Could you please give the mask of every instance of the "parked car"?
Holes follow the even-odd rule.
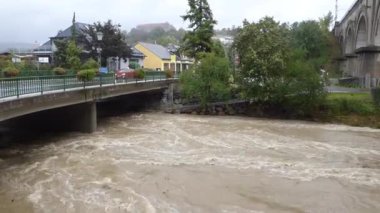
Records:
[[[120,79],[135,78],[135,70],[126,68],[125,69],[121,69],[115,72],[115,75],[116,79]]]

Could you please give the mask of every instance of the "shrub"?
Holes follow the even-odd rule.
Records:
[[[339,116],[342,115],[356,114],[361,115],[370,115],[375,113],[376,112],[376,108],[369,94],[330,94],[327,99],[325,104],[326,104],[325,108],[326,107],[330,114]]]
[[[140,69],[141,68],[139,63],[135,62],[130,62],[129,64],[129,68],[134,69]]]
[[[170,70],[166,70],[165,73],[166,78],[173,78],[174,76],[174,72]]]
[[[135,76],[136,78],[140,79],[144,79],[145,77],[145,73],[143,69],[138,69],[137,71],[136,69]]]
[[[13,67],[6,67],[3,71],[4,76],[7,77],[15,77],[19,75],[20,73],[20,72],[17,68]]]
[[[94,79],[96,75],[97,71],[96,69],[85,69],[87,70],[82,70],[77,73],[77,76],[78,80],[86,82],[86,81],[90,81]]]
[[[195,100],[200,102],[202,108],[206,108],[208,104],[217,101],[221,101],[228,100],[231,96],[231,91],[229,81],[231,74],[228,60],[225,58],[221,58],[212,53],[204,54],[204,58],[201,59],[199,63],[194,66],[193,69],[182,73],[181,75],[180,82],[181,84],[183,97],[187,100]]]
[[[12,64],[11,57],[9,56],[0,56],[0,70],[4,69],[8,67],[13,67],[13,62]]]
[[[373,100],[376,105],[380,106],[380,87],[378,88],[373,88],[371,91],[372,96]]]
[[[57,67],[53,69],[54,74],[57,75],[65,75],[66,74],[66,70],[65,69],[60,67]]]
[[[99,66],[98,62],[91,58],[87,60],[82,66],[82,70],[93,69],[98,69],[99,67]]]

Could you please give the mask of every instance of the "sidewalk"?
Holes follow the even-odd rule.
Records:
[[[352,88],[336,86],[328,86],[324,88],[326,88],[327,92],[332,93],[370,93],[370,91],[369,89],[361,88]]]

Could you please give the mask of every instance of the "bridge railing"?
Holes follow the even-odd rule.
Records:
[[[144,79],[130,78],[126,78],[120,79],[116,78],[114,74],[103,74],[96,76],[93,80],[89,81],[84,81],[78,80],[77,75],[51,76],[20,77],[10,78],[0,78],[0,99],[10,97],[16,97],[18,98],[23,95],[32,94],[43,94],[47,92],[60,91],[64,91],[77,88],[100,87],[108,85],[141,83],[168,80],[163,72],[162,74],[158,75],[146,75]],[[177,78],[178,76],[173,77]]]

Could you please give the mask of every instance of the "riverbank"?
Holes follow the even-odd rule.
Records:
[[[316,121],[320,121],[324,122],[333,123],[346,124],[346,125],[363,127],[380,128],[380,106],[376,105],[373,100],[369,93],[344,93],[342,94],[330,94],[327,96],[325,104],[322,107],[320,114],[316,116]]]
[[[209,104],[206,108],[202,108],[199,104],[185,105],[178,105],[174,110],[170,110],[167,112],[176,113],[198,115],[232,116],[237,115],[265,118],[284,119],[304,120],[324,123],[343,124],[351,126],[362,127],[380,128],[380,107],[375,105],[370,94],[368,93],[338,93],[336,94],[328,94],[324,102],[318,110],[312,115],[307,116],[303,115],[290,114],[275,107],[267,108],[258,105],[247,101],[237,100],[233,100],[225,102],[220,102]]]

